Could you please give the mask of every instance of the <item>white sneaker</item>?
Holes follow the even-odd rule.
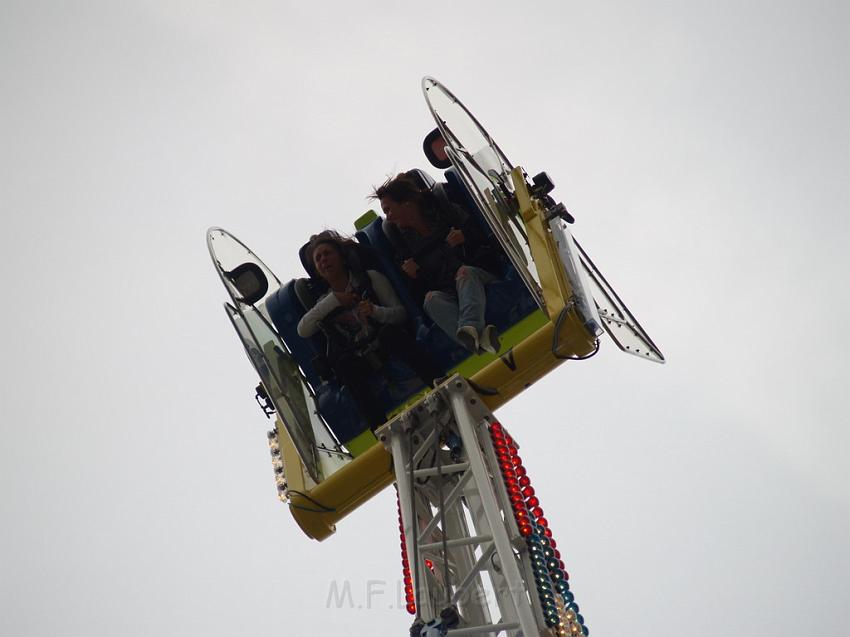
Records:
[[[494,325],[487,325],[484,329],[481,336],[480,348],[484,351],[494,354],[498,354],[501,345],[497,329]]]
[[[478,334],[475,328],[471,326],[463,326],[457,330],[456,336],[458,341],[463,345],[463,347],[472,353],[477,353],[479,349],[479,343]]]

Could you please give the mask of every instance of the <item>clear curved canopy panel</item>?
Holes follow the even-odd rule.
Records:
[[[271,270],[241,241],[222,228],[214,227],[207,230],[207,244],[210,255],[221,280],[234,304],[238,306],[251,305],[258,307],[266,316],[265,303],[266,298],[280,287],[281,283]],[[265,278],[266,283],[263,287],[262,276],[257,275],[259,271]]]
[[[318,483],[320,478],[315,441],[309,415],[308,405],[301,387],[300,376],[297,365],[288,353],[276,333],[265,323],[265,319],[254,308],[248,308],[242,313],[229,304],[225,304],[226,311],[244,346],[249,358],[282,420],[305,467],[313,480]]]
[[[589,257],[582,247],[576,242],[582,267],[588,276],[588,282],[601,324],[621,350],[637,357],[659,363],[665,363],[665,358],[663,354]]]
[[[427,77],[421,82],[425,98],[446,143],[446,151],[460,177],[538,304],[542,307],[543,303],[539,280],[532,260],[524,227],[512,194],[514,189],[510,176],[513,166],[492,138],[471,113],[449,90],[433,78]]]

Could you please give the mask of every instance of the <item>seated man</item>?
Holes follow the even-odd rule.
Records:
[[[497,271],[498,253],[489,244],[474,220],[457,205],[441,206],[430,191],[420,190],[411,178],[402,173],[374,190],[372,197],[379,200],[386,219],[399,230],[395,247],[402,270],[424,294],[424,309],[427,315],[445,332],[472,353],[490,352],[498,353],[500,346],[497,328],[484,322],[486,299],[484,285],[498,279],[492,272]]]
[[[349,268],[346,258],[346,246],[354,243],[331,231],[325,231],[312,237],[306,251],[306,260],[314,265],[318,277],[326,284],[328,289],[304,315],[298,324],[297,331],[301,337],[308,338],[321,329],[328,339],[328,363],[341,384],[348,386],[357,405],[373,431],[385,421],[385,415],[372,394],[369,383],[373,370],[366,356],[373,353],[384,363],[391,354],[395,355],[412,369],[428,387],[442,374],[409,334],[400,327],[406,319],[406,312],[386,277],[377,271],[354,272]]]

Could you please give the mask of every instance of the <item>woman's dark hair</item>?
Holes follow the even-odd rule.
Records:
[[[433,195],[430,191],[421,189],[415,180],[406,173],[400,173],[394,177],[390,178],[379,187],[375,188],[369,198],[379,200],[387,197],[399,203],[413,202],[418,205],[420,209],[424,211],[432,206],[432,199]]]
[[[332,246],[340,255],[344,264],[348,267],[348,261],[347,254],[351,246],[355,245],[355,242],[349,238],[345,237],[333,230],[325,230],[315,235],[311,236],[309,241],[303,251],[303,258],[304,264],[312,276],[317,276],[315,270],[313,259],[313,253],[318,246],[322,244],[327,244]]]

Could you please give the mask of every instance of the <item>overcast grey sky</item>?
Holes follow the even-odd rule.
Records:
[[[350,3],[318,8],[303,2],[55,2],[4,0],[0,5],[0,235],[5,277],[0,464],[0,634],[14,636],[405,635],[411,618],[391,605],[400,570],[394,497],[387,491],[342,522],[336,536],[320,544],[303,536],[275,495],[262,417],[251,396],[256,379],[220,305],[225,297],[205,251],[204,230],[220,224],[251,246],[284,280],[301,274],[295,252],[309,234],[326,226],[346,230],[367,207],[366,194],[389,173],[424,164],[420,142],[432,125],[418,84],[422,75],[434,75],[466,102],[515,164],[553,175],[557,195],[576,216],[575,234],[669,358],[662,368],[620,354],[609,341],[591,361],[565,365],[498,412],[517,438],[570,572],[574,591],[593,635],[840,635],[846,628],[850,487],[848,417],[848,147],[848,9],[845,2],[508,2]],[[326,609],[331,582],[352,583],[354,608]],[[368,580],[387,581],[387,592],[364,608]]]

